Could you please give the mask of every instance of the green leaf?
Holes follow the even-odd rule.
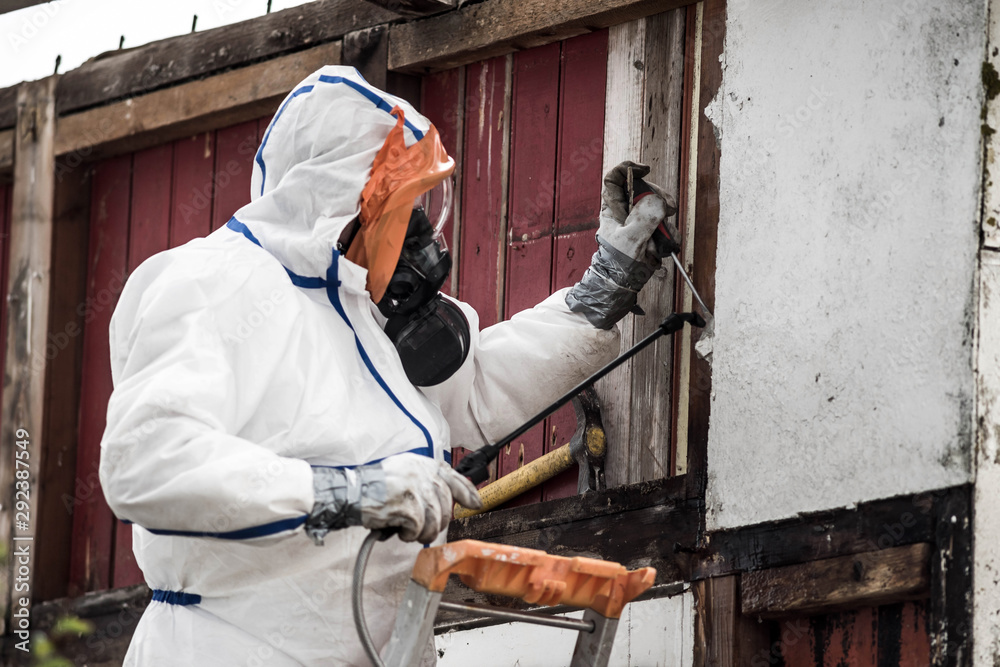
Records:
[[[31,650],[32,654],[35,658],[44,660],[55,655],[55,647],[45,634],[37,634],[31,645]]]
[[[94,627],[92,623],[74,616],[67,616],[58,619],[51,632],[53,637],[74,636],[86,635],[94,632]]]

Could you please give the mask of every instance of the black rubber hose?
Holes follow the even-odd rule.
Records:
[[[371,531],[366,537],[359,551],[355,565],[352,586],[352,609],[355,626],[362,645],[371,663],[376,667],[386,667],[380,657],[369,632],[364,617],[362,591],[365,572],[371,551],[375,542],[385,538],[379,531]]]

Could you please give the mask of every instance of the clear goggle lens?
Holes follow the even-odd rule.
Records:
[[[434,238],[443,243],[444,239],[442,233],[452,209],[452,186],[451,177],[447,177],[432,189],[418,197],[414,203],[414,207],[422,207],[434,231]]]

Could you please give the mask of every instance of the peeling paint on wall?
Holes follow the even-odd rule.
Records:
[[[728,528],[970,481],[973,431],[973,343],[981,152],[982,66],[985,49],[986,3],[966,1],[940,4],[925,0],[888,4],[843,0],[821,3],[732,1],[728,10],[723,83],[710,113],[722,136],[720,214],[716,286],[716,335],[709,451],[708,528]]]

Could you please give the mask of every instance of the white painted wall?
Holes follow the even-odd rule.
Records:
[[[435,638],[439,656],[438,667],[556,667],[570,664],[578,632],[519,623],[497,625],[479,629],[442,634]],[[681,595],[631,603],[622,614],[608,667],[685,667],[693,664],[694,623],[693,596],[689,591]],[[582,618],[582,612],[567,615],[572,618]]]
[[[709,440],[708,527],[716,530],[966,482],[971,474],[973,388],[972,353],[980,161],[981,66],[985,53],[986,16],[984,0],[942,3],[926,0],[893,3],[866,1],[730,0],[728,11],[723,86],[709,113],[721,138],[722,154],[712,411]]]

